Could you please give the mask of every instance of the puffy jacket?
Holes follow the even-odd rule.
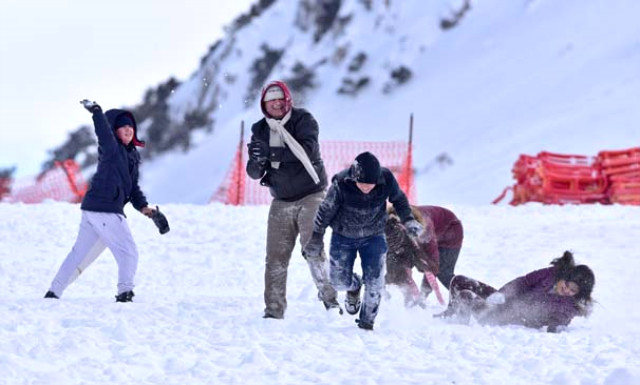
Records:
[[[327,226],[331,226],[334,232],[348,238],[361,238],[384,233],[385,225],[387,221],[386,202],[390,201],[403,222],[414,219],[406,196],[400,188],[392,172],[385,167],[381,167],[381,174],[374,188],[367,195],[360,191],[352,174],[351,168],[345,169],[334,176],[330,187],[324,200],[320,206],[314,222],[314,232],[324,233]]]
[[[463,240],[463,231],[461,222],[454,213],[445,208],[437,206],[412,206],[413,217],[424,225],[425,231],[416,241],[412,240],[396,216],[395,211],[391,210],[391,215],[385,227],[385,233],[389,247],[387,258],[388,265],[411,269],[415,266],[420,272],[429,271],[435,274],[439,274],[440,248],[460,248]]]
[[[81,209],[89,211],[118,213],[124,215],[123,209],[125,204],[129,202],[138,210],[148,205],[147,201],[138,184],[140,156],[135,147],[134,143],[140,143],[137,139],[137,127],[134,116],[128,110],[112,109],[105,113],[98,111],[93,113],[94,128],[98,139],[98,161],[97,170],[93,177],[89,188],[81,204]],[[134,140],[127,146],[123,145],[112,128],[117,117],[122,114],[128,114],[134,123]]]
[[[506,301],[504,305],[496,307],[495,310],[485,315],[480,323],[495,324],[499,325],[514,324],[535,328],[549,326],[552,330],[560,326],[567,326],[574,317],[580,315],[581,311],[573,297],[557,295],[554,291],[556,267],[547,267],[517,278],[504,285],[499,291],[504,294]]]
[[[300,161],[287,146],[270,148],[269,161],[262,165],[249,159],[246,168],[247,174],[253,179],[261,179],[261,185],[269,187],[272,198],[288,201],[295,201],[317,192],[323,191],[327,185],[327,177],[323,161],[322,162],[318,138],[319,130],[317,122],[309,112],[301,108],[292,108],[291,117],[284,127],[305,150],[320,179],[318,185],[314,182]],[[252,126],[251,142],[260,141],[269,145],[270,129],[264,117]],[[270,161],[281,163],[277,169],[271,167]]]

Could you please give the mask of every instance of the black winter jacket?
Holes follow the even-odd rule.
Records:
[[[288,147],[270,147],[269,161],[262,165],[250,159],[247,163],[246,168],[247,174],[253,179],[261,179],[261,185],[269,187],[272,198],[288,201],[295,201],[317,192],[323,191],[327,185],[327,178],[325,168],[321,156],[318,138],[319,130],[317,122],[309,112],[300,108],[293,108],[289,121],[285,124],[285,128],[305,150],[320,179],[319,184],[315,183],[302,164]],[[270,129],[264,118],[252,125],[252,142],[260,141],[269,145]],[[281,162],[278,169],[272,168],[270,162]]]
[[[385,167],[381,167],[381,174],[375,187],[368,194],[364,194],[357,186],[350,169],[346,169],[335,175],[326,197],[320,206],[314,222],[314,232],[324,233],[327,226],[331,226],[334,233],[350,238],[360,238],[383,234],[387,218],[386,201],[390,200],[403,223],[414,218],[407,197],[399,187],[398,183],[391,171]]]
[[[132,142],[126,147],[118,138],[112,128],[117,117],[122,114],[129,114],[135,125],[135,120],[132,114],[126,110],[112,109],[105,113],[98,111],[93,113],[94,128],[98,139],[98,161],[97,170],[92,179],[90,187],[83,200],[81,206],[82,210],[101,212],[110,212],[124,215],[123,208],[126,203],[131,202],[138,211],[148,205],[147,201],[138,184],[140,156]]]

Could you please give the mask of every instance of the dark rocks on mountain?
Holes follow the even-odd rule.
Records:
[[[333,27],[338,15],[339,10],[342,4],[342,0],[300,0],[298,6],[296,21],[296,25],[300,30],[305,31],[309,30],[309,26],[313,27],[313,39],[315,43],[319,42],[325,34],[328,31]]]
[[[344,78],[341,87],[336,91],[340,94],[355,96],[367,85],[371,82],[369,77],[365,76],[360,78],[356,80],[349,78]]]
[[[10,193],[11,189],[11,185],[13,181],[13,175],[17,167],[14,166],[9,168],[0,168],[0,200],[4,196]]]
[[[49,152],[52,157],[43,164],[41,171],[43,172],[53,168],[56,161],[63,161],[69,159],[75,159],[81,168],[89,167],[97,163],[96,144],[96,139],[92,127],[87,125],[83,125],[75,131],[71,133],[66,141],[59,147]]]
[[[356,72],[360,70],[366,61],[367,57],[366,53],[362,52],[359,52],[351,61],[349,65],[348,66],[348,71],[351,72]]]
[[[405,66],[401,65],[402,66],[396,68],[392,70],[390,75],[392,79],[384,86],[383,91],[386,95],[392,91],[398,86],[407,83],[411,78],[413,74],[411,70]]]
[[[305,91],[306,91],[315,87],[314,82],[315,73],[312,68],[308,68],[302,62],[297,62],[292,69],[292,73],[291,77],[286,78],[285,81],[286,83],[295,94],[294,101],[297,105],[300,100],[304,98]]]
[[[233,22],[231,26],[231,31],[236,31],[250,24],[252,20],[256,17],[260,16],[264,10],[265,10],[275,3],[278,0],[259,0],[253,4],[248,12],[237,17]]]
[[[454,28],[471,8],[470,0],[465,0],[461,7],[458,11],[454,11],[450,18],[441,20],[440,25],[441,29],[446,30]]]
[[[263,54],[255,60],[251,68],[252,77],[246,98],[244,99],[251,100],[255,100],[260,92],[261,88],[264,84],[284,53],[285,50],[273,49],[264,44],[261,47]]]

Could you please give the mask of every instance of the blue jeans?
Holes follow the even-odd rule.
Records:
[[[348,238],[333,232],[330,247],[330,280],[336,290],[356,291],[364,284],[365,290],[359,317],[360,321],[373,324],[378,312],[378,308],[384,286],[384,277],[382,273],[387,251],[387,243],[383,234],[360,238]],[[353,271],[354,264],[358,252],[360,256],[363,275],[362,281]]]

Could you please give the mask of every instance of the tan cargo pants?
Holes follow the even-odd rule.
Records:
[[[274,199],[271,203],[268,220],[265,271],[265,289],[264,294],[265,306],[265,317],[278,318],[283,318],[287,306],[286,295],[287,273],[288,267],[297,237],[300,235],[300,243],[302,247],[311,237],[316,212],[324,197],[325,192],[319,192],[307,196],[297,201],[289,202]],[[324,250],[318,259],[306,259],[313,280],[325,305],[333,303],[337,305],[337,292],[331,285],[328,275],[327,259]]]

